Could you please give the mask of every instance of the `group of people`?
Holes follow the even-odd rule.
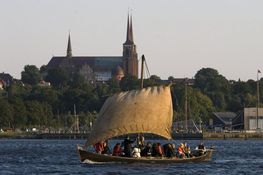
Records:
[[[138,135],[137,139],[135,140],[130,139],[128,135],[122,143],[116,143],[114,147],[112,153],[110,150],[107,141],[103,142],[99,142],[96,144],[94,146],[96,152],[102,154],[108,154],[114,156],[135,157],[137,158],[142,157],[162,157],[175,158],[173,157],[182,158],[188,158],[202,155],[204,152],[205,148],[202,142],[201,142],[197,148],[193,153],[190,148],[186,142],[180,144],[180,145],[177,149],[175,145],[176,144],[168,143],[162,145],[158,142],[155,143],[147,142],[147,144],[144,143],[144,138],[142,135]],[[133,146],[133,145],[136,140],[137,142],[135,146]]]
[[[101,141],[93,145],[94,149],[95,149],[96,153],[103,154],[111,154],[110,148],[109,147],[107,139],[106,141]]]

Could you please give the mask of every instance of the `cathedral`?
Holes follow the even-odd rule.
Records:
[[[66,56],[56,56],[52,57],[47,66],[48,70],[56,68],[64,68],[68,70],[73,73],[78,73],[82,75],[87,81],[106,81],[111,78],[115,78],[119,80],[126,75],[138,77],[138,56],[136,50],[136,46],[133,39],[132,16],[128,15],[127,24],[127,31],[126,40],[123,45],[123,51],[122,56],[75,56],[72,54],[72,50],[70,36],[69,34],[68,40],[67,51]]]

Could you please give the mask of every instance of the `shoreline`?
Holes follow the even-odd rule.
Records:
[[[227,140],[231,139],[244,140],[263,140],[263,132],[248,133],[244,132],[237,132],[221,133],[209,132],[206,132],[202,133],[173,133],[173,139],[178,140]],[[70,140],[75,139],[85,139],[88,137],[88,133],[29,133],[25,132],[21,133],[13,132],[3,132],[5,133],[0,133],[0,139],[66,139]],[[145,134],[145,138],[154,140],[155,139],[161,139],[163,138],[157,136],[157,137],[150,134],[146,135]],[[117,139],[121,139],[124,137],[117,137]]]

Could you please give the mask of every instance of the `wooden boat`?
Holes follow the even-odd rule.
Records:
[[[110,139],[114,137],[131,134],[142,133],[148,133],[160,136],[170,140],[172,139],[172,134],[173,108],[171,94],[170,85],[165,86],[157,86],[145,88],[115,94],[107,99],[101,109],[85,144],[86,147],[93,145],[101,141]],[[79,155],[82,162],[86,159],[98,162],[129,162],[152,163],[152,162],[159,163],[168,163],[191,162],[195,162],[206,161],[210,159],[213,151],[209,149],[203,156],[185,159],[151,158],[136,158],[120,157],[107,155],[103,155],[87,151],[78,146],[77,149]],[[141,85],[143,87],[143,80]]]
[[[114,156],[110,155],[100,154],[95,153],[84,150],[81,146],[78,146],[77,149],[81,162],[85,162],[83,161],[88,160],[95,162],[112,162],[131,163],[155,163],[160,164],[179,163],[199,162],[203,162],[211,160],[213,149],[207,149],[203,155],[197,157],[187,158],[179,158],[155,157],[144,157],[138,158],[128,157]]]
[[[92,130],[88,138],[87,139],[86,146],[92,145],[102,140],[106,140],[118,136],[136,133],[150,133],[158,135],[171,140],[172,117],[173,115],[171,95],[170,90],[170,86],[155,86],[157,87],[144,88],[140,90],[136,90],[132,91],[119,93],[107,99],[100,112]],[[181,159],[177,158],[151,157],[135,158],[116,156],[98,154],[84,150],[82,147],[78,146],[77,149],[79,155],[82,162],[86,159],[97,162],[124,162],[131,163],[135,162],[142,163],[172,163],[195,162],[207,161],[211,158],[213,150],[208,148],[203,155],[198,157]]]

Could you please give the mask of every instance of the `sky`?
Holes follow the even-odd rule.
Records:
[[[122,56],[122,46],[126,38],[127,11],[132,12],[134,39],[139,57],[144,53],[151,74],[160,76],[163,80],[171,76],[178,78],[193,78],[199,69],[209,67],[215,69],[229,80],[240,80],[256,79],[258,68],[263,74],[263,0],[258,0],[0,0],[0,72],[8,73],[17,78],[21,78],[21,72],[25,65],[35,65],[39,67],[48,63],[52,56],[66,56],[67,38],[70,30],[73,56]]]

